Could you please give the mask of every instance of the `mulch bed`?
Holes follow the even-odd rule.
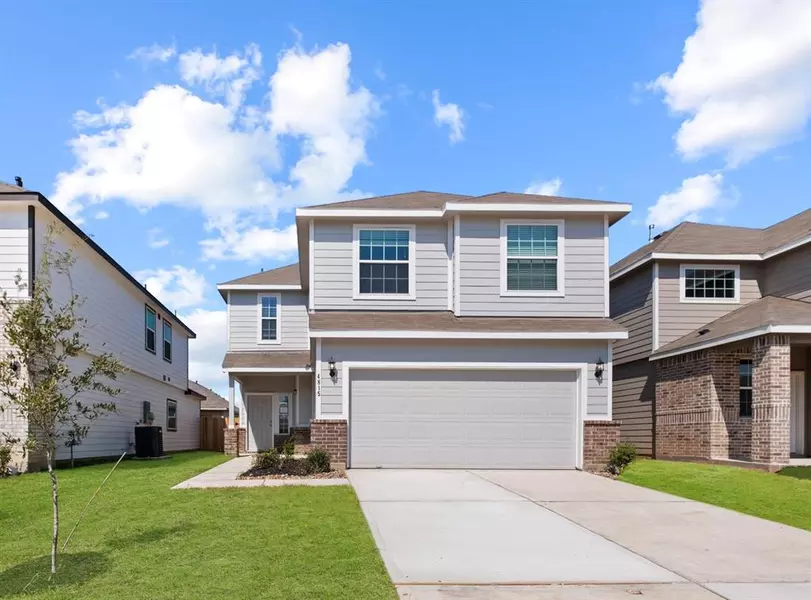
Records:
[[[309,473],[307,469],[308,465],[306,459],[289,459],[282,461],[279,467],[275,468],[265,468],[253,467],[239,475],[238,479],[325,479],[340,478],[346,476],[342,472],[334,470],[321,473]]]

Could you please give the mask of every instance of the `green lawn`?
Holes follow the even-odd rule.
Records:
[[[345,598],[355,600],[397,598],[352,489],[348,486],[328,487],[247,488],[226,490],[170,490],[170,486],[224,461],[223,455],[205,452],[175,454],[170,460],[147,462],[124,461],[97,498],[70,543],[54,582],[49,579],[49,551],[51,519],[49,483],[46,474],[25,475],[0,481],[0,598],[117,599],[194,599],[239,598],[308,599]],[[103,464],[60,471],[63,539],[73,525],[78,514],[112,465]]]
[[[692,463],[649,460],[637,460],[619,477],[623,481],[719,506],[804,529],[811,530],[811,467],[795,467],[787,468],[776,474],[734,467]]]

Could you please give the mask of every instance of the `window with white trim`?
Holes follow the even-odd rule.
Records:
[[[172,346],[173,336],[172,325],[164,317],[163,322],[163,359],[168,362],[172,363]]]
[[[521,293],[542,295],[561,292],[561,251],[560,244],[562,224],[557,222],[503,222],[502,231],[504,248],[503,265],[503,291],[509,293]]]
[[[357,276],[357,291],[360,296],[371,295],[409,296],[412,294],[411,283],[413,260],[411,247],[413,228],[370,228],[357,230],[358,257]]]
[[[276,295],[259,295],[259,326],[260,342],[273,343],[279,341],[279,297]]]
[[[739,288],[739,269],[735,266],[702,266],[682,265],[682,272],[683,285],[682,294],[682,300],[699,302],[703,301],[726,302],[739,302],[738,292]]]
[[[166,404],[166,427],[167,431],[177,431],[177,401],[171,399],[167,399]]]
[[[145,349],[154,354],[156,353],[156,323],[157,319],[156,312],[145,304]]]

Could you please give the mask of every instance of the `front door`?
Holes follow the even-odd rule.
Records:
[[[250,394],[247,399],[248,445],[248,452],[256,452],[267,449],[274,447],[273,432],[274,434],[274,409],[273,396],[270,394]]]
[[[791,384],[790,388],[791,394],[790,429],[790,453],[793,455],[805,455],[805,372],[791,372]]]

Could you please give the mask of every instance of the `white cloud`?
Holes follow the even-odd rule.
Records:
[[[144,93],[138,101],[109,108],[101,104],[98,113],[78,111],[74,120],[81,131],[69,144],[77,162],[74,169],[58,174],[52,199],[69,216],[77,219],[88,205],[120,199],[143,211],[166,204],[202,211],[210,237],[201,244],[206,257],[245,258],[249,248],[255,251],[253,260],[278,258],[290,255],[291,230],[278,226],[278,214],[303,204],[323,203],[363,195],[359,191],[346,188],[357,166],[367,163],[366,144],[374,118],[379,114],[379,100],[364,87],[351,87],[350,48],[339,43],[310,53],[297,46],[282,53],[270,82],[267,106],[245,102],[245,94],[260,66],[262,57],[257,46],[249,45],[244,53],[221,57],[196,51],[181,54],[180,77],[202,89],[200,95],[178,85],[158,85]],[[290,142],[298,145],[298,161],[286,170],[278,148]]]
[[[456,104],[451,103],[443,104],[440,101],[440,91],[435,89],[432,93],[432,101],[434,109],[434,121],[437,126],[447,125],[449,128],[449,139],[452,145],[463,140],[464,140],[464,124],[465,112]]]
[[[226,351],[226,314],[225,310],[214,311],[201,309],[197,309],[178,316],[196,333],[197,338],[189,341],[189,378],[215,390],[227,398],[227,378],[222,369],[222,361]]]
[[[811,3],[806,0],[704,0],[697,17],[699,27],[685,42],[682,61],[675,72],[662,75],[648,86],[663,91],[667,105],[675,112],[688,115],[675,136],[678,151],[687,159],[695,159],[711,153],[725,153],[729,166],[735,166],[801,135],[811,113]]]
[[[188,84],[204,86],[207,91],[212,94],[225,97],[229,106],[236,106],[241,104],[247,91],[259,77],[261,71],[262,57],[259,47],[255,44],[249,44],[242,55],[232,54],[220,59],[216,52],[204,53],[199,49],[179,54],[178,63],[181,79]]]
[[[199,305],[204,302],[207,285],[204,277],[194,269],[177,265],[169,269],[148,269],[135,272],[134,277],[145,285],[149,291],[171,309],[183,309]]]
[[[533,182],[523,193],[541,195],[554,196],[558,194],[562,187],[562,179],[558,177],[547,181]]]
[[[655,225],[657,229],[667,229],[683,220],[698,221],[701,217],[702,211],[722,206],[726,200],[722,189],[723,183],[723,174],[703,174],[684,180],[677,191],[661,195],[653,206],[648,209],[647,225]]]
[[[94,218],[98,220],[105,220],[109,218],[109,213],[106,211],[102,210],[95,212]]]
[[[378,63],[375,67],[374,69],[374,73],[377,78],[382,81],[386,80],[387,76],[386,72],[382,69],[382,64]]]
[[[153,45],[136,48],[127,58],[133,60],[139,60],[145,63],[156,61],[159,62],[166,62],[176,55],[176,49],[174,45],[167,47],[163,47],[156,43],[151,44]]]
[[[170,242],[168,238],[164,237],[163,232],[160,228],[152,228],[147,231],[147,243],[150,248],[154,249],[158,249],[167,246]]]

